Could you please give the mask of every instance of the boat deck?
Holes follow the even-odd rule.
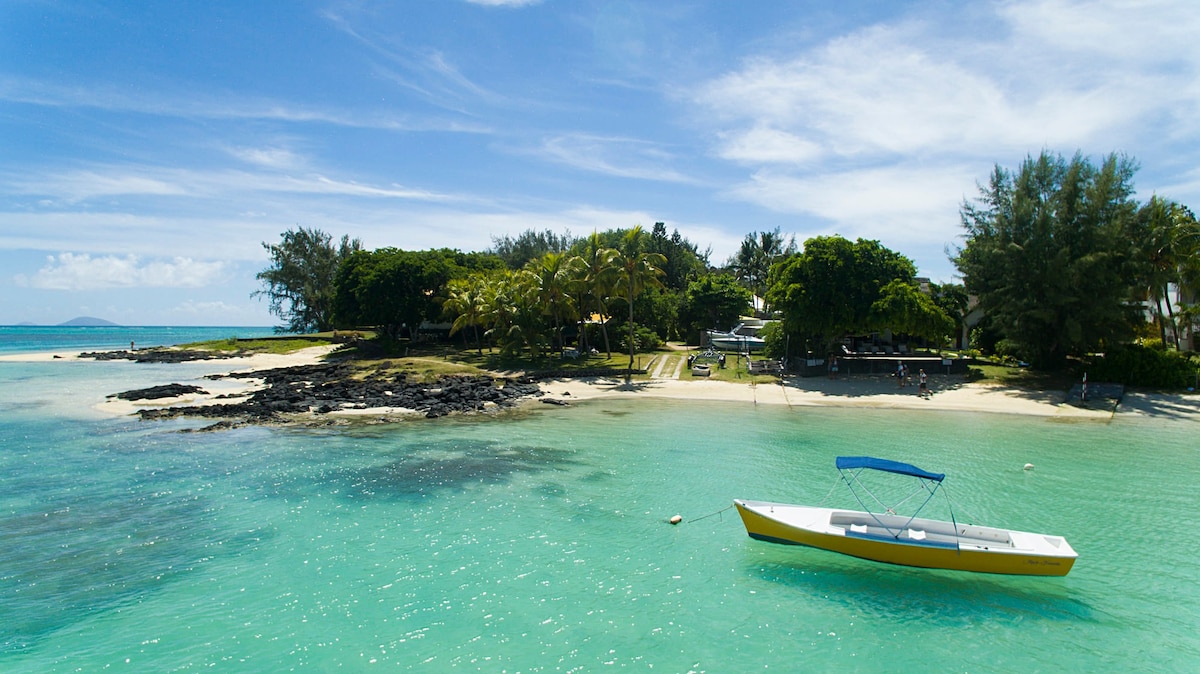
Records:
[[[972,547],[980,549],[1016,548],[1010,531],[970,525],[959,525],[956,533],[952,523],[925,519],[915,519],[910,522],[906,517],[880,515],[877,519],[866,513],[847,511],[836,511],[831,514],[829,522],[831,532],[855,537],[874,538],[887,541],[899,541],[914,544],[952,548]]]

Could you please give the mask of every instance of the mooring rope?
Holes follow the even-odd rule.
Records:
[[[730,510],[736,506],[730,505],[730,506],[704,516],[689,520],[685,523],[691,523],[699,521],[713,516],[720,515],[724,512]]]

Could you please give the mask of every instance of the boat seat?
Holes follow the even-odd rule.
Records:
[[[853,533],[867,533],[868,529],[868,526],[864,524],[851,524],[850,528]]]

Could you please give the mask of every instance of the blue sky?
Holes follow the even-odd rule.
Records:
[[[804,2],[404,0],[211,2],[6,0],[0,7],[0,323],[56,323],[86,314],[128,325],[269,325],[277,322],[252,294],[267,260],[262,244],[299,225],[359,238],[369,247],[487,249],[495,237],[546,228],[578,235],[663,221],[724,263],[747,233],[780,229],[798,240],[825,234],[872,238],[914,260],[921,273],[941,282],[955,279],[945,251],[962,240],[957,209],[996,164],[1011,167],[1042,149],[1097,158],[1114,151],[1138,159],[1138,199],[1157,193],[1200,210],[1200,15],[1192,1]]]

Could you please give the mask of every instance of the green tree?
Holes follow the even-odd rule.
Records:
[[[711,328],[728,329],[751,307],[751,291],[739,283],[732,275],[723,274],[708,274],[689,284],[680,308],[680,324],[686,329],[689,342],[698,343],[698,339],[703,330]]]
[[[734,272],[734,277],[759,297],[765,297],[770,269],[774,263],[796,253],[797,249],[794,237],[784,238],[778,227],[771,232],[751,233],[746,235],[738,252],[726,264]]]
[[[1176,345],[1180,344],[1179,322],[1175,314],[1170,293],[1171,286],[1183,290],[1183,294],[1193,294],[1197,286],[1194,281],[1200,276],[1200,225],[1190,210],[1179,204],[1153,195],[1140,210],[1132,225],[1133,231],[1130,237],[1135,247],[1135,266],[1141,294],[1150,302],[1162,342],[1168,343],[1166,330],[1170,329]]]
[[[680,291],[684,290],[690,282],[707,273],[709,252],[701,252],[695,244],[680,235],[676,228],[668,237],[664,222],[656,222],[648,236],[642,234],[642,243],[645,252],[661,254],[664,259],[662,283],[668,289]]]
[[[939,346],[953,333],[955,325],[953,320],[930,296],[923,293],[916,284],[896,279],[881,288],[879,296],[870,309],[870,321],[877,330],[889,329],[895,333],[899,333],[935,342]]]
[[[874,324],[871,309],[880,296],[881,289],[895,279],[910,284],[915,277],[915,267],[909,259],[882,246],[878,241],[859,239],[853,242],[839,236],[811,238],[805,242],[803,251],[772,266],[768,279],[767,300],[775,309],[781,311],[785,335],[796,335],[798,342],[815,341],[814,346],[824,353],[846,334],[860,334],[871,330]]]
[[[359,240],[343,236],[339,244],[335,244],[331,236],[320,230],[300,227],[283,232],[279,244],[262,244],[269,254],[271,262],[269,267],[255,276],[266,288],[254,292],[252,296],[267,296],[270,312],[286,321],[286,325],[275,328],[279,332],[301,333],[330,330],[333,326],[335,281],[341,262],[362,248]]]
[[[392,248],[384,248],[371,251],[357,251],[346,259],[338,274],[335,306],[338,325],[345,327],[363,325],[379,325],[390,338],[400,338],[405,331],[410,338],[423,321],[436,319],[441,313],[447,284],[451,279],[468,277],[473,271],[495,270],[503,266],[496,256],[447,249],[408,251]]]
[[[447,285],[447,297],[443,305],[443,312],[452,318],[451,335],[468,327],[473,329],[478,352],[482,357],[482,340],[479,327],[484,325],[484,319],[486,294],[485,289],[486,280],[481,276],[475,276],[465,279],[452,279]]]
[[[640,248],[642,229],[638,226],[626,232],[622,240],[622,245],[613,259],[613,264],[617,267],[616,284],[628,306],[628,343],[630,356],[629,369],[631,374],[633,368],[635,355],[634,322],[634,300],[648,287],[661,285],[660,279],[664,274],[662,267],[666,262],[665,257],[658,253],[642,252]]]
[[[588,315],[594,308],[598,314],[607,357],[611,358],[611,349],[607,326],[610,317],[609,300],[617,284],[618,269],[615,260],[619,253],[613,248],[606,246],[602,237],[594,231],[585,241],[580,256],[583,263],[580,267],[583,277],[582,282],[583,300],[580,304],[583,316]],[[581,334],[586,336],[586,331],[581,324]]]
[[[956,283],[938,284],[930,283],[930,294],[935,304],[943,310],[954,322],[954,334],[956,342],[961,339],[960,348],[967,348],[967,344],[963,335],[965,323],[970,310],[969,297],[964,286]]]
[[[1130,245],[1126,234],[1137,207],[1131,199],[1134,162],[1111,154],[1098,167],[1077,154],[1069,161],[1043,151],[1039,157],[1026,159],[1014,174],[996,165],[988,185],[981,188],[977,203],[964,203],[960,212],[967,235],[964,246],[953,259],[964,278],[966,289],[977,296],[993,327],[1036,367],[1055,368],[1062,366],[1069,355],[1086,353],[1108,343],[1116,343],[1132,334],[1133,312],[1129,300],[1133,291],[1129,270]]]
[[[559,350],[563,349],[562,332],[565,323],[577,316],[577,305],[571,291],[577,276],[575,270],[583,263],[578,257],[565,254],[552,252],[544,254],[540,259],[530,261],[525,267],[535,285],[537,300],[544,314],[550,318],[554,335],[553,348]]]
[[[493,246],[490,252],[502,259],[508,268],[514,270],[520,269],[530,262],[539,259],[547,253],[566,253],[577,241],[568,231],[560,235],[548,229],[540,232],[530,229],[514,238],[506,235],[502,237],[493,237]]]

